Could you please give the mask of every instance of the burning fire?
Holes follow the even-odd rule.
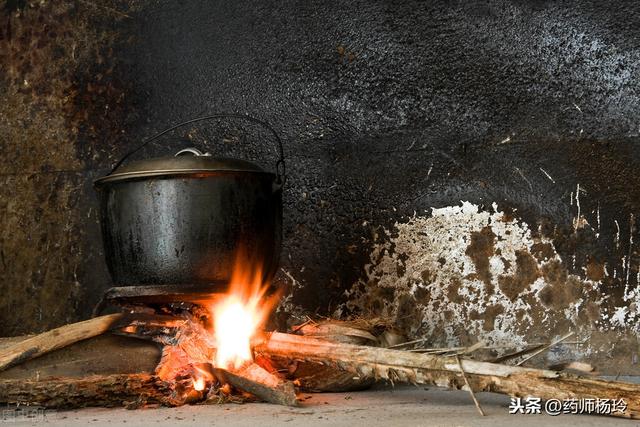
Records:
[[[214,365],[221,368],[238,368],[247,362],[253,359],[251,349],[251,340],[260,329],[274,305],[276,297],[264,298],[269,285],[263,282],[263,275],[261,266],[248,262],[246,257],[238,256],[234,269],[228,293],[214,303],[211,307],[213,318],[214,336],[217,350]]]
[[[199,391],[203,391],[205,387],[206,383],[206,381],[204,377],[198,377],[194,379],[193,380],[193,386],[194,390]]]
[[[194,390],[199,391],[203,391],[207,387],[207,383],[209,383],[213,378],[210,372],[197,365],[192,365],[193,370],[192,375],[191,381],[192,379],[192,386]]]
[[[269,285],[265,281],[259,264],[248,262],[248,257],[238,256],[236,261],[227,293],[217,296],[206,304],[212,319],[212,329],[204,329],[205,325],[196,318],[175,326],[179,329],[177,344],[165,345],[161,362],[156,370],[158,377],[167,382],[174,382],[178,379],[189,379],[190,390],[205,392],[216,379],[210,365],[223,369],[234,370],[253,360],[251,342],[261,329],[280,294],[266,295]],[[211,354],[210,350],[215,350],[215,355]]]

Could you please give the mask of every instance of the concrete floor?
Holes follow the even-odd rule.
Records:
[[[433,388],[428,389],[404,386],[393,389],[387,388],[361,392],[326,394],[305,394],[306,399],[300,408],[290,408],[258,403],[241,405],[229,404],[210,406],[187,406],[179,408],[160,408],[133,410],[92,408],[73,411],[49,412],[44,419],[16,422],[10,424],[39,426],[46,425],[71,427],[78,426],[104,426],[125,425],[129,427],[166,426],[226,426],[268,427],[281,425],[328,426],[364,426],[368,427],[383,426],[443,426],[452,427],[475,426],[489,426],[493,427],[518,425],[518,427],[538,426],[640,426],[640,422],[599,416],[573,415],[561,415],[554,417],[546,415],[510,415],[508,410],[509,400],[506,396],[486,393],[479,394],[478,398],[487,416],[479,417],[468,393],[463,391],[452,391]]]

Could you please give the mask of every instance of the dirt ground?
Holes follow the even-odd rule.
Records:
[[[449,427],[486,426],[496,427],[517,425],[521,427],[534,426],[639,426],[640,422],[599,416],[573,415],[509,415],[509,397],[487,393],[478,394],[478,398],[486,414],[483,418],[477,412],[468,393],[463,391],[452,391],[432,388],[402,386],[394,389],[386,388],[353,393],[305,394],[301,408],[290,408],[258,403],[248,404],[229,404],[205,406],[188,406],[177,408],[155,408],[135,410],[91,408],[73,411],[47,411],[46,416],[27,421],[11,422],[12,425],[50,425],[70,427],[81,426],[102,426],[125,425],[130,427],[165,426],[223,426],[227,427],[246,426],[270,427],[283,425],[326,426],[445,426]]]

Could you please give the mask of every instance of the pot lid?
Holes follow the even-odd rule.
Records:
[[[257,165],[245,160],[230,158],[213,157],[208,153],[203,153],[194,148],[188,148],[178,152],[174,157],[160,157],[136,161],[120,166],[110,174],[96,180],[95,184],[99,184],[137,178],[217,172],[269,173]]]

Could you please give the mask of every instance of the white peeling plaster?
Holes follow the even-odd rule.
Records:
[[[546,308],[539,299],[538,292],[549,284],[541,276],[513,302],[499,289],[498,280],[499,275],[514,275],[516,271],[516,251],[524,250],[530,252],[534,243],[529,225],[516,219],[507,220],[494,202],[492,212],[479,210],[479,206],[463,201],[460,206],[450,206],[433,210],[430,217],[413,216],[408,222],[395,224],[397,236],[375,247],[370,256],[371,263],[366,266],[367,282],[361,281],[345,293],[349,301],[335,311],[338,316],[347,308],[356,310],[366,305],[369,283],[377,283],[376,287],[394,289],[394,301],[388,301],[381,314],[396,317],[399,298],[408,295],[414,296],[419,289],[428,290],[431,297],[415,302],[423,316],[422,321],[414,323],[408,333],[452,345],[460,344],[453,325],[463,325],[470,335],[474,335],[492,345],[523,344],[527,343],[527,333],[534,325],[533,311],[543,312],[542,321],[539,316],[537,327],[548,327],[551,334],[553,325],[547,323],[551,309]],[[473,260],[465,253],[471,241],[471,234],[480,231],[489,225],[496,236],[494,256],[490,257],[489,262],[494,292],[487,297],[485,283],[468,277],[477,271]],[[633,311],[620,306],[610,318],[605,313],[598,325],[601,330],[624,328],[635,324],[639,316],[640,293],[635,291]],[[504,312],[496,317],[493,330],[484,331],[482,319],[472,319],[469,314],[473,311],[483,313],[491,305],[501,306]],[[584,307],[585,298],[580,298],[564,309],[564,315],[575,327],[580,310]],[[462,302],[451,302],[446,290],[454,278],[460,280],[459,294]],[[569,279],[578,281],[586,293],[596,288],[599,283],[569,274]],[[549,244],[553,249],[553,256],[551,260],[536,261],[539,268],[553,259],[562,262],[549,238],[538,238],[538,242]],[[537,303],[533,308],[525,301],[530,294]],[[428,282],[421,277],[424,271],[431,272]],[[452,314],[453,318],[445,319],[445,311]],[[524,314],[522,319],[515,318],[518,311]],[[589,328],[580,335],[588,338]],[[606,296],[593,303],[600,305]],[[443,266],[440,261],[443,257],[447,261]],[[397,269],[402,264],[405,271]]]

